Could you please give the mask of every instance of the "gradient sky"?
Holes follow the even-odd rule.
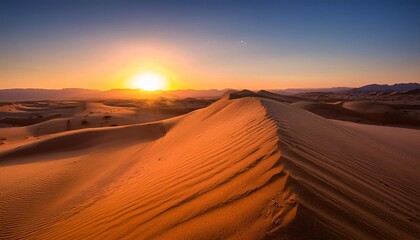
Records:
[[[319,0],[303,1],[296,0],[258,1],[223,1],[219,0],[199,1],[127,1],[123,0],[41,1],[1,0],[0,5],[0,88],[61,88],[74,87],[104,89],[129,87],[126,79],[140,71],[155,71],[163,73],[171,79],[171,89],[188,88],[204,89],[219,88],[277,89],[295,87],[309,87],[356,86],[373,83],[420,82],[420,1]]]

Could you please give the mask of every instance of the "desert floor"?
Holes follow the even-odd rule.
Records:
[[[295,96],[284,96],[265,91],[257,92],[243,91],[227,95],[218,100],[195,99],[142,101],[137,100],[69,101],[38,101],[0,104],[0,239],[417,239],[420,233],[420,107],[417,96],[328,96],[318,94]]]

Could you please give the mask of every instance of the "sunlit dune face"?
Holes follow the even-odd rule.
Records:
[[[146,91],[150,91],[165,90],[167,87],[167,81],[166,77],[160,74],[156,73],[149,72],[145,72],[137,75],[133,77],[132,82],[132,87]]]

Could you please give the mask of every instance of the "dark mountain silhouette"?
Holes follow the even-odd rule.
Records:
[[[418,83],[401,83],[399,84],[388,85],[386,84],[382,85],[378,84],[372,84],[349,90],[348,92],[355,93],[376,92],[383,92],[404,91],[408,91],[418,89],[420,89],[420,84]]]

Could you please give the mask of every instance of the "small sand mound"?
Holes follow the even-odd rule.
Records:
[[[345,102],[343,105],[344,108],[361,112],[370,113],[391,113],[397,110],[390,106],[392,105],[387,104],[369,101],[348,101],[350,102]]]

